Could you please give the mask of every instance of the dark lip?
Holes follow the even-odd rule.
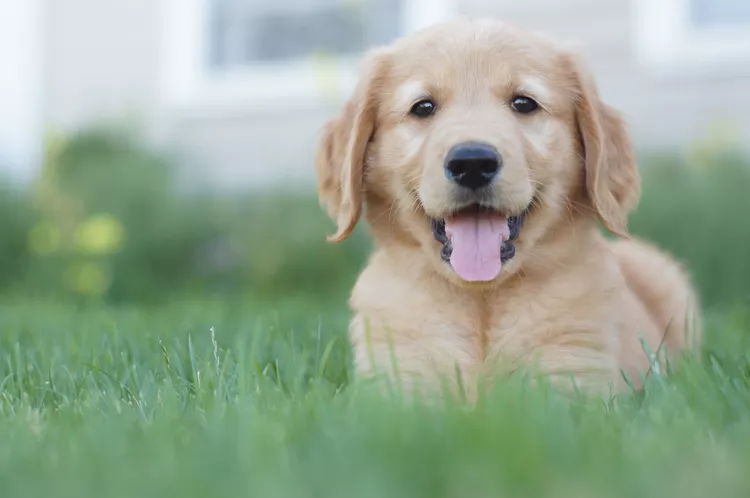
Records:
[[[501,261],[504,263],[513,258],[516,251],[514,242],[518,239],[522,227],[531,207],[531,204],[525,211],[518,215],[508,217],[508,221],[510,236],[508,240],[504,242],[501,248]],[[447,238],[444,219],[431,219],[432,230],[435,240],[442,244],[441,253],[441,258],[449,264],[452,251],[451,241]],[[477,205],[473,205],[458,212],[464,212],[468,210],[473,210],[486,209]]]

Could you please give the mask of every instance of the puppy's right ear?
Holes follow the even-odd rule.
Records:
[[[385,76],[386,61],[384,49],[379,49],[368,54],[365,58],[365,70],[349,100],[345,104],[341,114],[324,125],[317,149],[315,157],[319,200],[327,207],[329,215],[338,223],[337,232],[327,239],[332,242],[340,242],[346,239],[353,231],[362,213],[363,201],[363,184],[367,150],[367,146],[375,132],[379,98]]]

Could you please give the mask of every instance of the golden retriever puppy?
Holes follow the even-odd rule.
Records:
[[[628,216],[640,198],[640,179],[627,131],[617,112],[601,100],[594,82],[576,56],[542,35],[494,19],[456,20],[434,26],[367,54],[364,75],[339,116],[325,124],[316,157],[319,196],[339,228],[330,241],[344,241],[364,211],[376,248],[349,298],[354,315],[349,329],[358,376],[384,373],[412,388],[446,379],[460,380],[466,390],[521,368],[574,388],[609,394],[631,385],[640,388],[642,376],[662,365],[654,356],[674,355],[698,343],[701,335],[697,298],[685,273],[670,257],[628,236]],[[598,223],[617,237],[614,242],[604,237]]]

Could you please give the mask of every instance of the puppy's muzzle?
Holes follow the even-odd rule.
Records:
[[[495,148],[490,145],[478,142],[465,142],[453,146],[446,156],[444,168],[446,177],[462,187],[475,190],[485,187],[490,184],[500,171],[502,166],[502,157]]]

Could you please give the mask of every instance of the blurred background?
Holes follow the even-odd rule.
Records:
[[[362,228],[353,239],[335,247],[324,240],[334,227],[316,203],[313,158],[320,125],[336,113],[356,82],[357,64],[363,50],[456,15],[494,15],[545,31],[577,46],[596,75],[604,98],[624,113],[639,152],[645,183],[644,199],[632,222],[635,233],[657,242],[683,260],[694,275],[707,306],[746,303],[750,292],[750,8],[749,0],[249,0],[0,0],[0,171],[4,191],[0,194],[0,296],[6,300],[28,299],[78,302],[155,303],[178,299],[273,299],[294,297],[311,301],[345,296],[364,261],[369,242]]]

